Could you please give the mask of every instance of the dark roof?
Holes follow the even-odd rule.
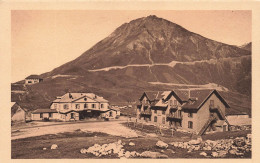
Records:
[[[174,90],[175,94],[183,101],[188,101],[189,97],[189,93],[187,92],[190,90]]]
[[[33,110],[32,114],[41,113],[57,113],[57,110],[53,109],[38,109],[34,111]]]
[[[42,79],[38,76],[40,75],[31,75],[25,78],[26,79]]]
[[[214,92],[215,94],[227,108],[230,108],[226,101],[224,100],[216,90],[190,90],[190,97],[197,100],[193,101],[189,100],[186,104],[184,104],[182,108],[185,109],[199,109],[207,100]]]
[[[160,91],[148,91],[144,92],[140,99],[141,101],[145,95],[148,99],[148,100],[152,101],[157,99],[161,99],[163,97],[162,93],[164,92]]]
[[[11,102],[11,117],[16,113],[19,108],[25,111],[26,113],[27,111],[28,110],[19,106],[21,105],[19,105],[15,102]]]

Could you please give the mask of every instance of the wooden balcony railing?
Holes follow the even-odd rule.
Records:
[[[141,114],[144,115],[151,115],[152,113],[150,109],[148,109],[144,111],[141,111]]]
[[[172,113],[165,115],[169,118],[176,119],[182,119],[183,117],[181,113]]]
[[[178,106],[176,105],[170,105],[170,109],[178,109]]]

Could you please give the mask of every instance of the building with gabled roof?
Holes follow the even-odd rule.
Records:
[[[27,109],[21,107],[18,103],[14,102],[11,102],[11,121],[14,121],[12,122],[17,121],[26,122],[27,113]]]
[[[43,79],[38,75],[31,75],[25,78],[25,84],[27,85],[39,83],[43,81]]]
[[[144,121],[163,125],[170,126],[174,128],[180,128],[191,132],[195,132],[200,135],[201,135],[208,131],[219,131],[228,130],[227,126],[223,126],[229,124],[225,116],[226,110],[230,108],[230,107],[218,91],[214,90],[205,89],[197,90],[179,89],[181,90],[174,90],[170,91],[160,92],[159,91],[160,95],[152,96],[145,92],[140,99],[140,105],[137,105],[137,118]],[[155,97],[155,99],[151,99]]]
[[[51,104],[50,109],[39,109],[32,113],[34,117],[38,117],[34,120],[38,120],[46,118],[53,119],[58,119],[63,121],[78,120],[79,120],[92,117],[104,117],[105,113],[111,110],[109,107],[109,102],[105,99],[104,98],[93,93],[67,93],[62,96],[57,97]]]

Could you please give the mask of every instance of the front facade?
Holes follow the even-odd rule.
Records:
[[[196,132],[198,134],[202,134],[209,131],[220,131],[227,130],[227,126],[224,124],[228,123],[225,117],[225,111],[229,106],[216,90],[174,90],[176,91],[154,92],[145,92],[140,99],[140,105],[137,106],[137,117],[139,120],[167,126],[177,129],[181,129],[192,132]]]
[[[109,107],[109,102],[105,99],[92,93],[67,93],[61,97],[57,97],[57,99],[53,101],[50,107],[50,109],[39,109],[33,112],[32,115],[32,120],[42,120],[46,119],[51,120],[55,120],[53,119],[64,121],[71,121],[80,120],[88,118],[105,118],[107,114],[108,115],[113,115],[109,117],[114,116],[113,112],[111,113],[110,114],[111,110]]]
[[[11,102],[11,120],[13,121],[17,121],[26,122],[26,110],[21,107],[15,102]]]
[[[43,81],[44,80],[37,75],[31,75],[26,78],[25,79],[25,84],[28,85],[39,83]]]

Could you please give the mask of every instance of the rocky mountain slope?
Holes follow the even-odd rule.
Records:
[[[54,98],[69,91],[74,92],[93,92],[105,97],[113,103],[136,101],[144,90],[166,90],[180,88],[187,88],[206,84],[213,83],[220,88],[224,88],[223,92],[231,103],[241,106],[240,110],[249,110],[251,103],[250,97],[251,93],[251,52],[247,50],[215,41],[191,32],[176,24],[155,16],[147,16],[149,17],[140,18],[124,24],[117,28],[114,32],[91,48],[74,60],[59,67],[50,72],[45,73],[40,76],[44,79],[44,82],[27,87],[27,93],[12,93],[12,100],[20,102],[26,107],[33,109],[40,107],[48,107]],[[237,98],[230,101],[229,95]]]

